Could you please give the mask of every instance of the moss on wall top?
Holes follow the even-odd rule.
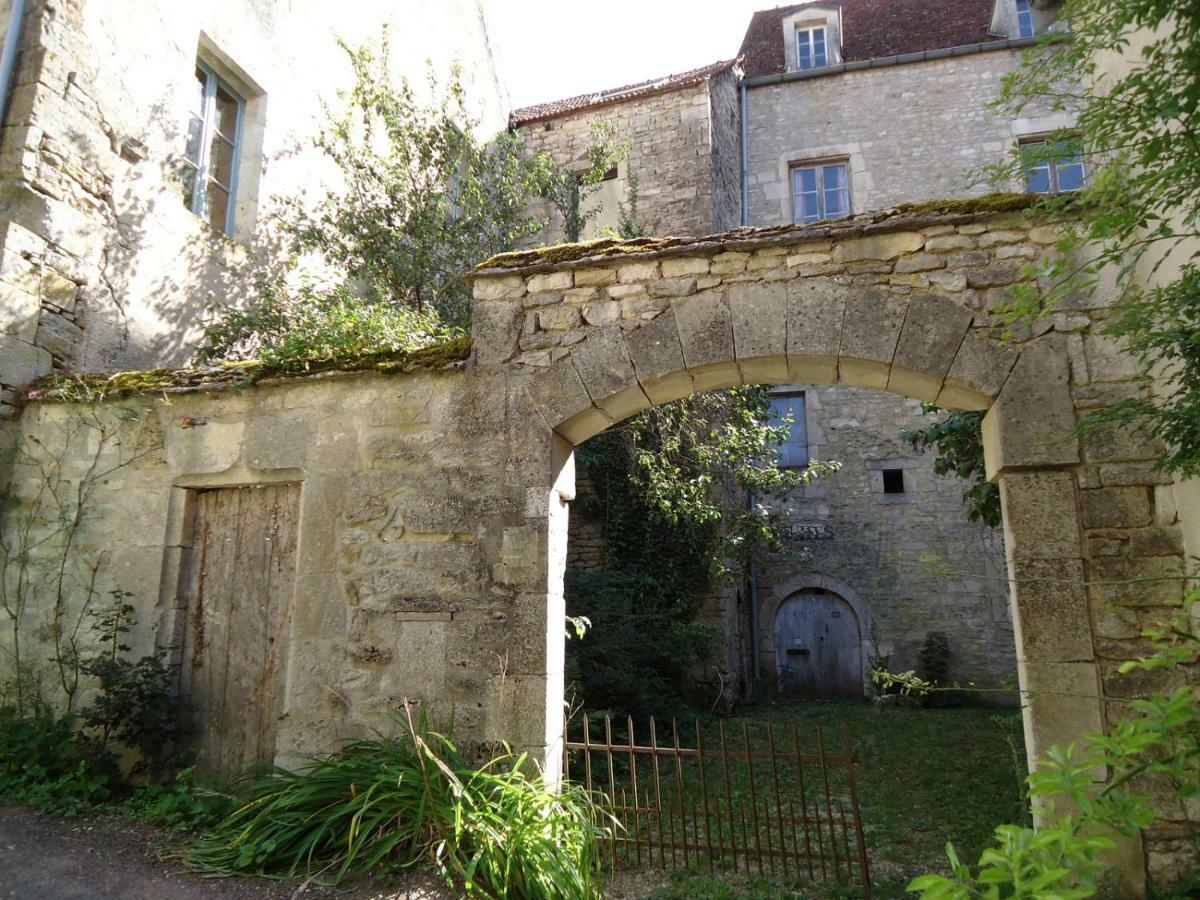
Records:
[[[472,346],[470,337],[463,337],[415,350],[368,354],[351,357],[289,362],[278,365],[267,365],[257,360],[220,362],[210,366],[195,368],[162,368],[114,373],[54,373],[35,381],[19,398],[24,401],[92,402],[139,394],[227,388],[257,383],[266,379],[297,378],[332,372],[375,372],[389,374],[436,370],[459,366],[470,356]]]
[[[875,233],[941,224],[961,224],[964,215],[968,221],[998,214],[1027,210],[1041,200],[1036,194],[995,193],[979,197],[911,203],[834,221],[753,228],[742,227],[723,234],[700,237],[649,237],[624,240],[609,238],[498,254],[480,264],[472,274],[477,276],[516,270],[539,271],[562,265],[607,262],[626,256],[678,255],[742,249],[785,241],[849,238],[866,232]]]

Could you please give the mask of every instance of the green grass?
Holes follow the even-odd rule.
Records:
[[[952,840],[964,859],[975,860],[999,823],[1019,820],[1025,815],[1010,740],[1021,749],[1020,724],[1016,710],[881,708],[861,703],[781,703],[762,704],[725,723],[727,734],[740,736],[743,721],[759,734],[769,721],[778,736],[797,725],[801,734],[811,734],[819,723],[827,732],[827,747],[838,749],[838,728],[845,726],[851,737],[858,766],[862,814],[875,897],[901,897],[910,878],[928,871],[946,871],[944,844]],[[722,898],[748,898],[848,896],[832,888],[819,889],[729,873],[681,872],[670,875],[669,884],[647,895],[655,900],[718,900]],[[744,794],[748,788],[744,774],[734,778],[733,793]],[[716,725],[705,725],[706,746],[716,733]]]

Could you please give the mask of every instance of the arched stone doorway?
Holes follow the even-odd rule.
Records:
[[[1168,561],[1139,557],[1130,544],[1098,543],[1105,528],[1174,527],[1171,510],[1155,508],[1156,491],[1144,448],[1119,443],[1082,450],[1073,430],[1079,415],[1134,387],[1138,369],[1101,337],[1103,296],[1008,342],[994,311],[1028,275],[1027,263],[1051,251],[1056,229],[1032,225],[1019,211],[985,203],[976,212],[967,206],[867,216],[828,225],[737,232],[708,239],[602,243],[498,257],[476,273],[475,336],[478,365],[503,367],[553,435],[545,446],[550,505],[544,523],[547,626],[545,735],[552,745],[561,733],[561,567],[564,556],[566,504],[572,494],[571,448],[641,409],[696,392],[748,383],[845,383],[934,402],[945,408],[984,410],[986,472],[1000,487],[1027,748],[1032,758],[1104,727],[1103,686],[1119,662],[1097,654],[1097,647],[1114,648],[1106,607],[1121,600],[1095,580],[1100,573],[1162,574]]]
[[[837,594],[817,587],[793,593],[776,609],[772,624],[775,677],[780,695],[813,699],[861,699],[863,695],[862,629],[857,615],[849,603]]]

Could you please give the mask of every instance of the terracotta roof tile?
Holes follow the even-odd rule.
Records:
[[[996,40],[989,32],[994,0],[843,0],[818,0],[821,6],[839,5],[842,10],[842,58],[847,62],[960,46]],[[755,12],[741,46],[746,78],[785,73],[783,36],[780,21],[783,16],[814,3],[810,2]]]
[[[725,60],[691,70],[616,88],[594,92],[513,110],[510,116],[510,126],[551,119],[567,114],[679,89],[699,83],[714,75],[731,68],[737,60]]]

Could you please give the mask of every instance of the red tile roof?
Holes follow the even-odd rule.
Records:
[[[842,0],[817,0],[816,5],[842,7],[842,59],[847,62],[974,44],[1000,39],[988,33],[995,0]],[[753,15],[739,53],[744,59],[745,77],[751,78],[785,72],[784,41],[780,18],[813,3],[803,3],[757,12]]]
[[[676,90],[696,84],[733,66],[737,60],[725,60],[688,71],[624,86],[516,109],[510,115],[510,126],[551,119],[567,114]]]

